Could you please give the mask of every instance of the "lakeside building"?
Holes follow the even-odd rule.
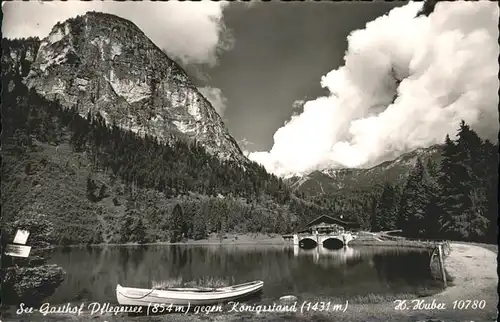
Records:
[[[323,215],[310,222],[303,228],[297,231],[296,234],[326,235],[324,234],[339,235],[345,233],[359,230],[360,226],[358,223],[354,222],[344,221],[340,215],[340,219],[334,218],[327,215]],[[285,240],[293,240],[293,234],[282,235]]]

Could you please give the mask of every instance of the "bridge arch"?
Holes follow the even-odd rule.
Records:
[[[339,238],[334,237],[330,237],[323,240],[322,244],[323,246],[324,247],[328,249],[340,249],[344,247],[345,245],[343,240]]]
[[[306,249],[311,249],[316,247],[317,245],[317,241],[311,238],[308,237],[300,239],[299,244],[300,247]]]

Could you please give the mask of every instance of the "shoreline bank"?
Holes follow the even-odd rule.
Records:
[[[166,245],[198,246],[231,245],[281,245],[292,246],[292,242],[284,239],[280,234],[269,234],[257,233],[247,234],[229,233],[222,239],[213,234],[208,238],[197,240],[188,240],[180,242],[175,242],[161,241],[145,243],[116,243],[84,244],[62,245],[56,245],[56,247],[94,247],[117,246],[143,246]],[[436,246],[439,242],[426,241],[404,240],[378,240],[364,239],[362,240],[354,240],[348,243],[347,247],[364,246],[396,247],[419,248],[431,249]]]

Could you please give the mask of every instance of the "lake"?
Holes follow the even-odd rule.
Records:
[[[371,294],[384,296],[405,293],[418,293],[424,290],[437,290],[443,286],[432,279],[429,267],[429,251],[420,249],[388,248],[357,246],[349,247],[338,250],[330,250],[322,246],[307,250],[289,245],[146,245],[140,246],[74,247],[52,251],[49,262],[62,266],[67,272],[65,281],[47,301],[54,304],[81,301],[92,301],[116,303],[115,288],[117,284],[130,287],[150,288],[153,281],[176,280],[191,281],[211,277],[238,283],[262,279],[265,283],[260,299],[265,302],[274,301],[284,295],[292,294],[302,299],[313,299],[319,297],[326,297],[348,299]]]

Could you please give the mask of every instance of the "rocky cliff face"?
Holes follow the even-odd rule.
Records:
[[[37,38],[28,38],[26,39],[22,39],[12,40],[2,39],[1,49],[2,47],[2,60],[1,58],[2,69],[1,73],[2,77],[2,84],[3,90],[12,91],[14,87],[14,77],[25,77],[29,73],[31,65],[35,59],[41,41]]]
[[[37,54],[40,44],[40,40],[37,38],[26,38],[28,39],[10,40],[2,39],[2,73],[9,70],[13,71],[22,76],[26,76]]]
[[[150,135],[167,142],[174,138],[183,138],[194,139],[201,144],[210,152],[224,159],[247,162],[234,139],[230,136],[221,119],[209,102],[197,89],[183,70],[163,52],[133,23],[113,15],[93,12],[89,12],[85,15],[65,21],[54,26],[49,36],[42,40],[25,81],[28,87],[34,89],[45,98],[59,101],[62,106],[69,108],[76,107],[81,115],[99,112],[109,124],[113,123],[142,135]]]

